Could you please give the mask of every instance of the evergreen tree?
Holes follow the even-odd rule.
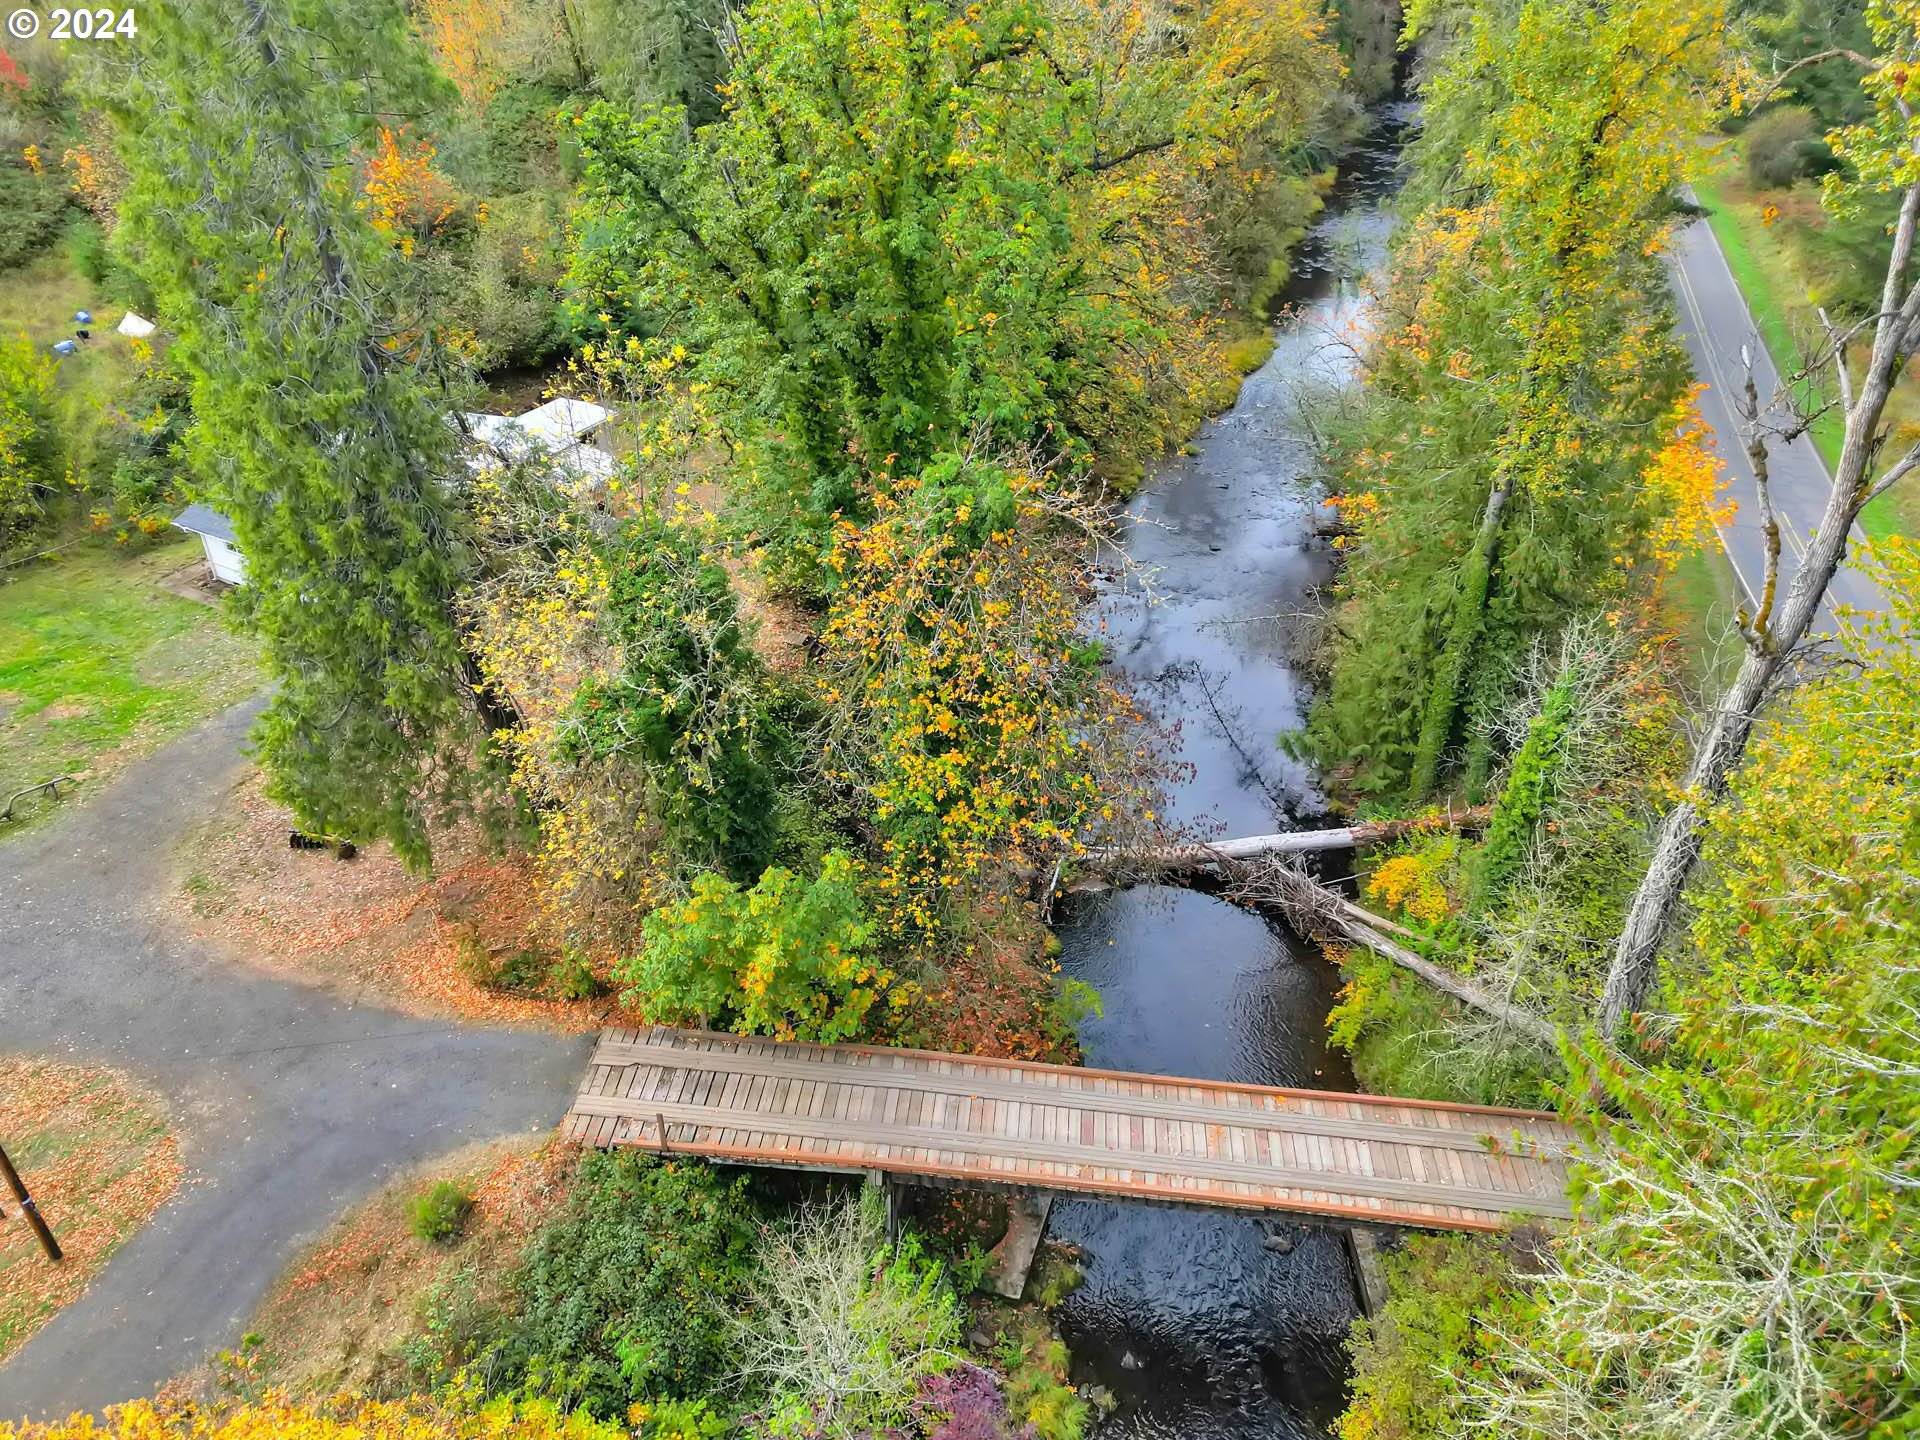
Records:
[[[452,613],[452,599],[472,561],[451,482],[461,466],[446,417],[445,366],[431,335],[403,310],[396,254],[359,209],[356,161],[379,129],[426,111],[438,91],[394,0],[178,0],[142,14],[137,47],[112,104],[131,180],[123,215],[193,388],[195,423],[188,440],[202,495],[231,515],[250,578],[233,599],[240,624],[259,637],[273,691],[254,738],[273,796],[290,805],[304,829],[362,839],[385,836],[411,864],[430,860],[429,823],[492,792],[486,737],[512,719],[483,689]]]
[[[656,102],[683,106],[688,124],[697,128],[719,117],[721,107],[718,86],[724,72],[721,39],[727,7],[718,0],[572,0],[567,9],[568,24],[578,35],[599,95],[628,108]]]

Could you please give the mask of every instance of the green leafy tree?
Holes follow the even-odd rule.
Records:
[[[32,528],[41,515],[44,501],[57,479],[59,444],[53,426],[54,361],[36,348],[25,334],[0,338],[0,546],[5,546]]]
[[[1667,497],[1644,482],[1686,378],[1657,251],[1669,219],[1668,197],[1713,101],[1723,61],[1718,11],[1709,3],[1588,5],[1565,0],[1487,0],[1469,10],[1427,90],[1428,120],[1408,197],[1420,212],[1401,240],[1363,407],[1343,438],[1339,456],[1359,534],[1345,575],[1331,690],[1312,716],[1306,747],[1363,793],[1424,798],[1437,784],[1453,747],[1500,700],[1509,658],[1571,614],[1620,595],[1628,569],[1647,555]],[[1429,19],[1430,5],[1409,16],[1416,29]]]
[[[862,0],[773,0],[749,7],[725,29],[725,116],[695,130],[681,107],[594,105],[579,119],[587,198],[575,271],[584,290],[631,327],[664,327],[698,354],[701,378],[735,401],[731,424],[755,462],[735,472],[762,532],[807,580],[836,513],[859,514],[859,482],[882,467],[909,473],[987,438],[1062,444],[1083,460],[1099,445],[1136,458],[1161,442],[1192,378],[1174,361],[1182,344],[1206,329],[1174,291],[1172,258],[1204,225],[1215,190],[1288,158],[1335,69],[1318,15],[1298,5],[1221,0],[1184,32],[1157,23],[1147,7],[1121,1],[1057,15],[1027,0],[994,0],[964,9]]]
[[[649,515],[630,523],[604,560],[609,579],[601,607],[601,626],[621,658],[613,675],[581,684],[559,735],[562,758],[602,763],[619,758],[648,799],[648,809],[678,855],[696,864],[722,866],[737,879],[751,878],[764,868],[773,845],[776,787],[768,765],[763,666],[746,641],[735,595],[725,570],[701,553],[698,530]]]
[[[195,421],[188,441],[204,497],[231,513],[250,574],[234,605],[241,624],[260,638],[274,690],[254,737],[273,795],[291,806],[303,828],[362,839],[385,836],[410,863],[428,862],[430,822],[490,795],[487,736],[512,718],[482,684],[452,614],[453,598],[474,564],[452,482],[462,469],[446,419],[448,370],[434,340],[400,306],[399,258],[360,209],[353,156],[394,113],[419,113],[438,89],[392,0],[183,0],[143,15],[139,39],[111,100],[131,181],[122,210],[192,386]]]
[[[1590,1137],[1576,1171],[1574,1225],[1555,1247],[1537,1306],[1504,1331],[1493,1375],[1471,1386],[1476,1419],[1501,1436],[1732,1440],[1736,1437],[1898,1435],[1920,1404],[1920,1373],[1911,1362],[1920,1286],[1911,1248],[1920,1228],[1920,976],[1913,939],[1920,926],[1920,771],[1910,761],[1920,748],[1920,550],[1903,541],[1885,551],[1893,617],[1855,643],[1853,664],[1799,690],[1705,822],[1707,844],[1688,950],[1671,982],[1671,1021],[1639,1068],[1597,1048],[1583,1055],[1569,1094],[1583,1096]]]
[[[646,919],[642,953],[616,965],[615,976],[630,987],[622,998],[658,1022],[725,1023],[741,1034],[763,1033],[789,1039],[834,1042],[858,1035],[871,1005],[892,980],[892,974],[866,956],[872,930],[857,885],[854,864],[844,852],[829,852],[816,879],[805,882],[783,867],[770,867],[750,889],[713,874],[696,877],[689,900],[661,907]]]

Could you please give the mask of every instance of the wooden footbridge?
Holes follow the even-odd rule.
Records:
[[[800,1044],[657,1027],[603,1032],[563,1130],[594,1147],[633,1146],[748,1164],[894,1175],[1185,1204],[1294,1212],[1422,1228],[1489,1230],[1516,1216],[1566,1217],[1565,1158],[1572,1132],[1553,1116],[1535,1112],[1123,1073],[882,1047]]]

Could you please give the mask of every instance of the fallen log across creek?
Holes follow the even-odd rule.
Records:
[[[1099,870],[1120,869],[1171,871],[1209,867],[1276,856],[1300,855],[1366,847],[1414,835],[1450,830],[1471,834],[1484,826],[1492,808],[1484,806],[1460,813],[1412,819],[1357,823],[1353,825],[1160,846],[1096,846],[1075,861],[1076,865]]]
[[[1303,931],[1361,946],[1397,964],[1458,1001],[1551,1049],[1558,1047],[1558,1030],[1550,1021],[1427,958],[1413,948],[1422,938],[1395,922],[1359,906],[1313,878],[1293,860],[1298,856],[1360,846],[1444,828],[1464,830],[1485,824],[1485,808],[1455,816],[1367,824],[1161,847],[1103,847],[1091,850],[1076,863],[1091,869],[1133,877],[1209,869],[1219,874],[1228,897],[1243,904],[1274,906]]]
[[[1282,858],[1269,858],[1262,864],[1240,866],[1226,893],[1238,902],[1279,908],[1299,929],[1363,946],[1415,974],[1451,997],[1551,1049],[1558,1047],[1558,1029],[1547,1019],[1426,958],[1407,944],[1421,939],[1413,932],[1348,900]]]

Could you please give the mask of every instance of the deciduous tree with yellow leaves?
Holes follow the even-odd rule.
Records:
[[[1467,8],[1431,82],[1409,198],[1417,214],[1398,246],[1360,411],[1341,428],[1341,485],[1365,497],[1342,583],[1331,688],[1312,718],[1306,747],[1355,792],[1422,799],[1434,789],[1463,740],[1488,733],[1484,721],[1505,698],[1509,660],[1569,616],[1618,599],[1641,564],[1669,560],[1712,502],[1696,424],[1684,409],[1686,364],[1674,341],[1659,252],[1670,218],[1669,196],[1697,134],[1726,93],[1725,17],[1717,0],[1630,0],[1598,7],[1568,0],[1487,0]],[[1470,788],[1487,772],[1485,751],[1467,756]],[[1437,8],[1425,5],[1408,17],[1417,34]]]

